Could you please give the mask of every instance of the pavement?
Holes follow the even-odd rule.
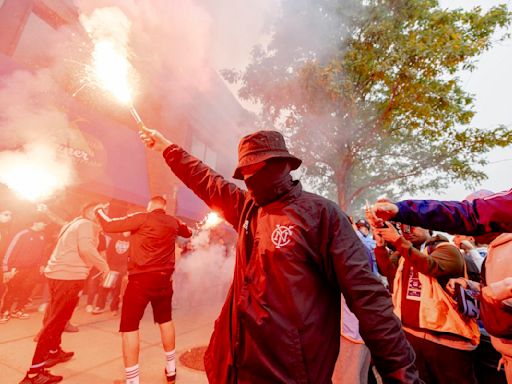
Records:
[[[119,316],[115,317],[110,311],[96,316],[85,312],[85,303],[81,302],[80,306],[76,309],[71,322],[78,326],[80,331],[76,333],[63,333],[62,348],[66,351],[75,351],[75,356],[71,360],[51,368],[51,373],[64,376],[63,383],[76,384],[94,384],[111,383],[124,377],[121,348],[121,339],[118,332]],[[195,307],[184,305],[175,309],[173,314],[176,328],[177,384],[206,384],[207,380],[204,372],[185,367],[179,362],[179,357],[192,348],[207,345],[213,328],[213,323],[220,310],[220,301]],[[0,384],[19,384],[30,365],[35,346],[33,338],[40,329],[43,315],[37,312],[34,307],[31,318],[26,320],[12,319],[8,322],[0,325]],[[140,326],[141,345],[139,362],[141,383],[148,384],[166,384],[164,373],[165,357],[161,346],[159,328],[152,322],[152,310],[149,305]]]

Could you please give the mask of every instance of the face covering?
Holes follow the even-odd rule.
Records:
[[[289,191],[293,186],[293,181],[290,172],[290,167],[287,161],[279,160],[269,160],[262,169],[258,170],[255,174],[249,177],[244,180],[249,192],[258,206],[263,206],[277,199]]]

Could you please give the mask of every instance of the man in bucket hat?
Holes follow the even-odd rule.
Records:
[[[299,167],[301,161],[289,153],[281,133],[273,131],[260,131],[244,137],[239,144],[239,161],[233,177],[245,181],[248,191],[242,190],[156,131],[141,127],[140,136],[147,146],[162,153],[171,170],[211,208],[222,212],[224,217],[238,232],[236,263],[233,282],[216,324],[205,357],[205,366],[209,381],[214,384],[249,383],[330,383],[339,348],[341,292],[345,296],[348,306],[360,320],[361,333],[385,382],[402,383],[419,383],[413,353],[393,312],[390,297],[383,285],[371,274],[364,246],[357,237],[347,217],[336,204],[315,194],[304,192],[299,181],[293,181],[289,171]]]

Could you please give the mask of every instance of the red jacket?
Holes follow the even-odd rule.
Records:
[[[340,297],[343,292],[349,307],[360,320],[360,331],[380,372],[387,383],[415,383],[419,381],[413,362],[414,355],[403,334],[399,320],[394,316],[389,293],[371,272],[364,246],[358,238],[345,214],[332,202],[317,195],[303,192],[298,181],[287,194],[263,207],[256,206],[248,194],[175,145],[171,145],[163,154],[168,164],[179,178],[213,209],[221,211],[224,217],[238,232],[235,272],[233,282],[214,329],[205,358],[205,366],[209,382],[213,384],[250,383],[330,383],[339,348],[340,332]]]
[[[190,229],[183,223],[174,217],[166,214],[163,209],[159,209],[149,212],[140,212],[120,218],[110,219],[101,209],[95,212],[105,233],[115,233],[131,231],[128,268],[128,274],[133,274],[158,271],[166,271],[173,272],[175,265],[175,241],[177,236],[190,237],[191,233]]]

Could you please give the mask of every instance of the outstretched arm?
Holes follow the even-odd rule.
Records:
[[[511,191],[495,194],[485,198],[476,199],[471,202],[467,201],[460,201],[412,200],[401,201],[397,203],[398,211],[396,218],[397,221],[447,232],[468,235],[480,235],[485,233],[498,232],[512,232],[512,189]]]
[[[106,213],[103,208],[100,208],[95,211],[96,216],[98,219],[105,233],[118,233],[130,231],[136,231],[144,223],[146,219],[146,215],[141,212],[130,215],[120,218],[110,218]]]
[[[147,147],[163,153],[164,158],[168,165],[178,178],[212,209],[222,212],[224,218],[237,229],[240,217],[246,198],[246,192],[241,189],[233,183],[229,182],[222,176],[193,156],[189,154],[183,149],[166,138],[158,131],[142,127],[140,131],[140,135]]]
[[[371,207],[370,218],[374,224],[379,225],[386,220],[392,220],[416,226],[452,233],[468,235],[480,235],[495,232],[512,232],[512,190],[499,193],[484,198],[476,199],[471,202],[467,201],[406,200],[395,203],[387,201],[379,201]]]

